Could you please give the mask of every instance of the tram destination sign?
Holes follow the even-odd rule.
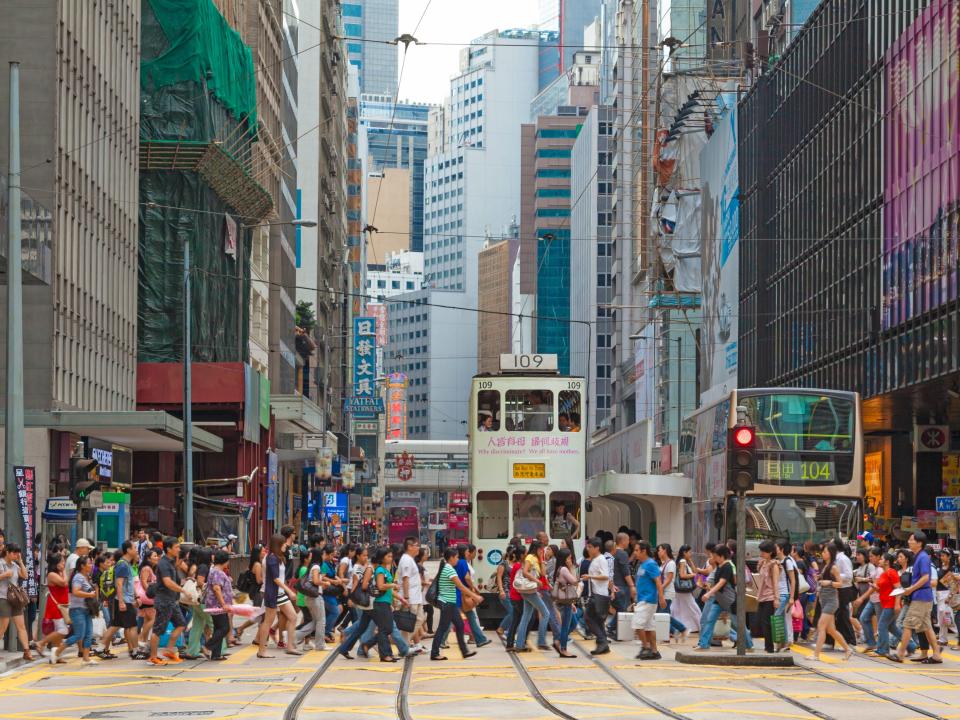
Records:
[[[554,373],[559,371],[558,356],[555,354],[500,354],[500,367],[501,371],[550,372]]]
[[[513,479],[545,479],[546,475],[545,468],[545,463],[514,463],[512,466]]]
[[[835,463],[831,461],[769,458],[761,458],[758,469],[758,478],[761,482],[766,481],[772,484],[802,484],[807,483],[828,484],[836,482],[836,472]]]

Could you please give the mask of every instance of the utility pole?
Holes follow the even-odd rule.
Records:
[[[183,463],[185,488],[184,505],[184,539],[188,542],[194,542],[194,517],[192,441],[192,366],[191,312],[190,247],[188,239],[184,241],[183,260],[183,320],[184,324],[183,359]]]
[[[21,189],[19,62],[11,62],[9,74],[9,151],[8,194],[7,302],[5,439],[5,500],[4,525],[7,542],[21,542],[25,552],[31,552],[33,538],[24,538],[14,471],[14,467],[24,463],[23,343]]]

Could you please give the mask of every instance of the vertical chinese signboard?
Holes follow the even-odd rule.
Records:
[[[387,380],[388,403],[387,408],[388,413],[387,436],[388,440],[399,440],[406,439],[407,433],[407,402],[406,393],[407,379],[404,373],[392,373]]]
[[[960,98],[960,74],[957,69],[960,46],[960,5],[954,0],[931,0],[929,5],[893,44],[885,57],[886,112],[885,117],[883,272],[882,329],[892,328],[953,301],[958,297],[957,248],[956,230],[960,221],[960,124],[957,120],[957,109]]]
[[[376,396],[376,320],[372,317],[355,317],[354,322],[353,392],[355,398],[367,398],[371,400]],[[354,417],[371,417],[370,413],[362,413]]]
[[[30,548],[36,534],[35,529],[36,487],[35,468],[29,467],[15,466],[14,471],[19,507],[24,526],[25,548]],[[36,578],[35,557],[33,552],[23,552],[23,559],[28,573],[27,582],[27,592],[30,597],[36,597],[38,593]]]
[[[387,342],[387,306],[382,303],[367,303],[367,310],[368,314],[376,319],[376,341],[377,347],[376,351],[377,367],[378,374],[383,374],[385,367],[383,355]]]

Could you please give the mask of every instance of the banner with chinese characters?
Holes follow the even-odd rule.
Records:
[[[960,496],[960,454],[952,453],[942,453],[942,494],[946,496]]]
[[[24,525],[24,536],[26,540],[22,546],[29,549],[36,534],[35,528],[36,488],[35,467],[14,466],[14,471],[19,507]],[[38,591],[36,579],[35,557],[33,552],[26,551],[22,555],[28,574],[27,581],[27,592],[30,597],[38,597]]]
[[[365,399],[373,400],[376,396],[376,319],[372,317],[354,317],[353,392],[354,398],[361,401]],[[370,417],[370,413],[359,413],[354,417]]]
[[[387,440],[399,440],[406,439],[407,433],[407,379],[404,373],[393,373],[387,378],[388,409]]]

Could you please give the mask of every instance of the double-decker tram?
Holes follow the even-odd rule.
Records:
[[[820,542],[837,537],[848,539],[856,537],[862,524],[862,503],[864,490],[862,425],[860,397],[857,393],[803,388],[739,389],[712,405],[700,409],[684,421],[680,447],[681,470],[693,480],[694,496],[686,508],[685,536],[698,554],[708,541],[722,541],[736,537],[734,498],[726,487],[728,429],[742,419],[755,427],[759,475],[754,489],[747,494],[746,516],[747,559],[756,558],[758,544],[765,539],[787,539],[793,543]]]
[[[471,542],[479,549],[474,566],[486,599],[478,613],[487,621],[503,615],[495,590],[495,575],[510,539],[518,535],[526,544],[545,531],[552,543],[564,540],[571,544],[579,558],[584,546],[585,434],[580,427],[586,388],[583,378],[559,375],[556,355],[501,355],[498,375],[477,375],[472,381],[469,404],[469,450],[472,499],[470,525]]]

